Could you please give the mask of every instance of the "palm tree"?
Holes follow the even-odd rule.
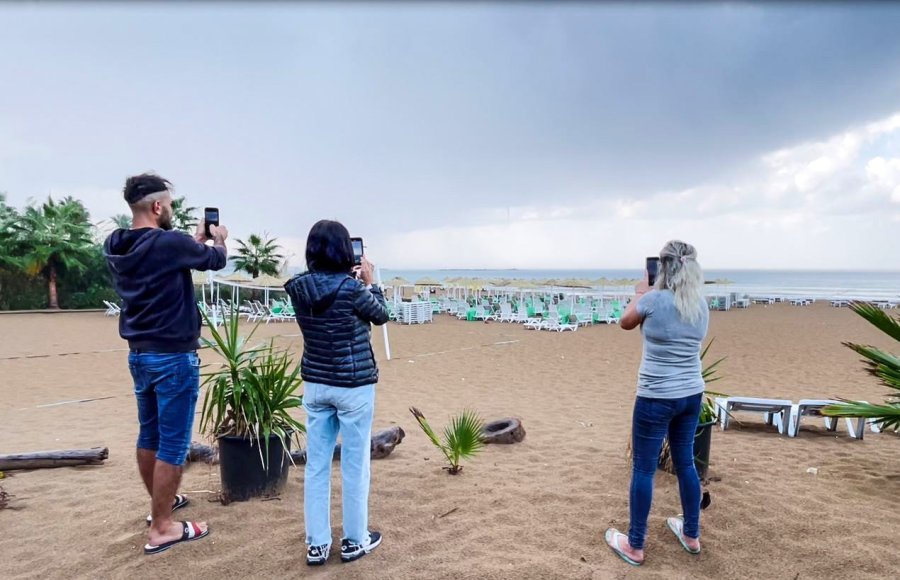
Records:
[[[132,226],[132,217],[125,214],[118,214],[111,217],[109,221],[117,228],[122,229],[130,229]]]
[[[14,208],[9,207],[6,203],[6,194],[0,191],[0,272],[7,271],[15,271],[21,268],[21,263],[16,257],[20,252],[16,251],[17,247],[13,225],[16,222],[18,215]],[[0,291],[4,281],[0,277]]]
[[[57,277],[63,270],[84,270],[90,258],[92,245],[91,232],[92,228],[87,211],[81,202],[67,196],[59,203],[50,198],[42,206],[29,206],[13,225],[15,241],[23,256],[22,263],[26,272],[30,275],[42,274],[48,282],[48,308],[58,309],[57,284]]]
[[[887,394],[883,405],[870,404],[865,402],[842,399],[843,403],[826,407],[821,411],[824,415],[832,417],[858,417],[871,418],[884,429],[900,430],[900,357],[880,350],[875,347],[848,342],[842,343],[863,356],[868,372],[880,379],[881,383],[894,391]],[[856,302],[851,305],[851,309],[894,340],[900,342],[900,318],[893,318],[880,308],[872,304]]]
[[[172,200],[173,217],[172,222],[174,229],[183,232],[192,233],[198,222],[197,218],[194,215],[198,208],[190,206],[186,206],[186,198],[183,196]]]
[[[267,233],[261,237],[255,234],[251,234],[246,242],[242,240],[236,240],[239,245],[238,255],[229,258],[235,263],[235,270],[248,272],[253,278],[257,278],[260,274],[267,274],[273,276],[279,275],[279,265],[284,256],[278,252],[282,249],[277,243],[277,238],[269,238]]]
[[[13,229],[13,225],[16,221],[18,216],[14,208],[9,207],[6,203],[6,194],[0,191],[0,267],[16,268],[20,265],[14,256],[17,252],[14,252],[15,246],[15,233]]]
[[[173,213],[172,222],[174,230],[190,233],[195,229],[198,221],[194,214],[199,209],[195,207],[185,207],[186,200],[185,196],[172,199],[172,207]],[[118,214],[111,217],[109,220],[116,228],[125,229],[130,229],[132,226],[132,217],[125,214]]]

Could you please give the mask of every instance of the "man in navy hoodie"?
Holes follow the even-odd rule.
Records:
[[[219,270],[225,266],[227,229],[221,226],[210,226],[213,245],[209,246],[203,221],[193,236],[172,230],[173,209],[170,182],[154,174],[143,174],[126,179],[124,196],[133,214],[132,229],[116,229],[106,240],[104,249],[122,305],[119,327],[120,336],[130,343],[129,366],[133,379],[140,426],[137,444],[137,461],[140,474],[151,497],[151,514],[148,518],[149,538],[143,552],[150,554],[161,552],[179,542],[204,538],[209,532],[205,522],[178,522],[173,520],[172,511],[188,504],[187,498],[176,494],[190,442],[199,387],[199,361],[197,352],[201,323],[192,285],[191,270]]]

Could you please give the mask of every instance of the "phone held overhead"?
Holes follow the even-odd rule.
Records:
[[[361,265],[364,252],[364,248],[363,239],[359,237],[352,237],[351,242],[353,251],[354,263],[356,265]]]
[[[205,233],[208,238],[212,237],[210,226],[219,226],[220,222],[219,219],[219,209],[214,207],[206,207],[204,210],[204,215]]]
[[[659,264],[659,257],[646,257],[646,269],[648,276],[648,283],[650,287],[654,286],[658,274]]]

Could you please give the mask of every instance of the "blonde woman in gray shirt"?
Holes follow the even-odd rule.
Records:
[[[699,479],[694,463],[694,441],[705,384],[701,375],[700,350],[707,332],[709,315],[708,307],[702,293],[703,275],[694,246],[674,239],[667,243],[660,253],[659,272],[652,290],[646,277],[636,288],[636,295],[624,312],[619,325],[628,331],[640,326],[643,339],[643,354],[638,377],[637,399],[634,407],[632,432],[633,468],[630,492],[630,526],[627,536],[612,527],[606,531],[605,540],[612,550],[630,565],[639,566],[644,562],[644,543],[653,491],[654,477],[664,437],[668,437],[678,481],[684,518],[667,518],[667,525],[687,552],[700,554],[699,523],[701,492]]]

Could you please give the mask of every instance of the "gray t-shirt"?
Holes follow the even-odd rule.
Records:
[[[643,354],[639,372],[637,395],[641,397],[665,399],[682,398],[704,392],[705,386],[701,373],[700,349],[708,329],[709,313],[707,303],[702,299],[701,318],[692,325],[682,319],[674,304],[674,293],[670,290],[652,290],[640,298],[637,309],[643,320],[641,327],[643,338]]]

